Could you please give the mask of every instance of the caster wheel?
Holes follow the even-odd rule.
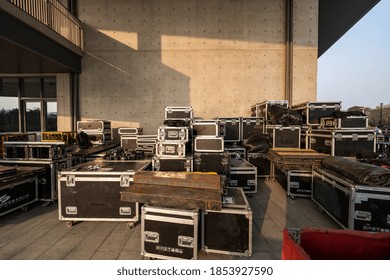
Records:
[[[42,204],[42,207],[47,207],[50,203],[51,202],[46,202]]]
[[[127,223],[127,225],[126,225],[128,229],[131,229],[135,227],[135,223]]]
[[[66,225],[68,228],[72,227],[74,223],[72,222],[67,222]]]
[[[27,212],[28,211],[28,207],[27,206],[23,206],[22,208],[21,206],[21,210],[24,212]]]

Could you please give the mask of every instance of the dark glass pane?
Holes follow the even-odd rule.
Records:
[[[16,78],[2,78],[2,83],[1,82],[0,85],[2,84],[2,89],[0,91],[1,96],[16,97],[18,96],[18,79]]]
[[[43,97],[46,98],[56,98],[56,81],[55,77],[45,77],[43,81]]]
[[[40,119],[40,115],[41,109],[40,102],[26,102],[26,131],[29,132],[37,132],[41,131]]]
[[[24,90],[22,90],[21,95],[23,97],[27,97],[38,98],[40,97],[41,89],[41,79],[39,78],[24,78],[23,81],[24,86]]]
[[[47,102],[47,111],[46,122],[47,120],[46,126],[46,130],[49,131],[57,131],[57,102]]]
[[[18,132],[19,130],[19,117],[18,102],[18,98],[16,97],[6,97],[0,96],[0,132]]]

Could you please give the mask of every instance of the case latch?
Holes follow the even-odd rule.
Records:
[[[120,186],[123,187],[129,187],[130,185],[130,176],[128,175],[121,175],[120,178]]]
[[[75,206],[67,206],[65,209],[66,214],[71,215],[76,215],[77,213],[77,207]]]
[[[66,186],[69,187],[74,187],[75,185],[75,175],[67,175],[66,178]]]
[[[119,210],[119,214],[122,215],[126,216],[130,216],[132,212],[131,209],[131,207],[120,207]]]

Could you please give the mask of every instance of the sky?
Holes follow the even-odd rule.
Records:
[[[353,106],[364,106],[372,108],[376,108],[381,102],[385,105],[390,103],[390,0],[382,0],[372,9],[342,37],[318,59],[318,73],[317,96],[317,101],[342,101],[342,110],[346,110]]]

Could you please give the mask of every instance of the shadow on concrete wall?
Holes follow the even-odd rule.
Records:
[[[276,45],[283,49],[284,31],[284,1],[234,1],[190,1],[175,0],[171,1],[89,1],[79,4],[80,19],[85,22],[85,55],[83,61],[80,85],[81,114],[82,118],[102,118],[120,121],[139,122],[147,134],[154,134],[162,123],[165,106],[187,106],[197,103],[197,109],[211,108],[232,99],[230,106],[235,109],[235,103],[240,97],[240,93],[234,91],[237,83],[247,84],[247,80],[241,80],[241,76],[237,78],[232,72],[242,73],[234,64],[238,61],[230,62],[225,58],[223,69],[220,64],[224,56],[230,56],[229,51],[253,51],[260,47],[272,49]],[[208,91],[216,81],[226,89],[218,89],[226,92],[214,92]],[[207,78],[214,75],[227,78],[219,81]],[[222,57],[205,70],[211,60],[216,59],[217,54]],[[190,82],[195,77],[197,89],[190,86]],[[259,58],[245,57],[252,61]],[[249,76],[249,80],[258,79]]]

